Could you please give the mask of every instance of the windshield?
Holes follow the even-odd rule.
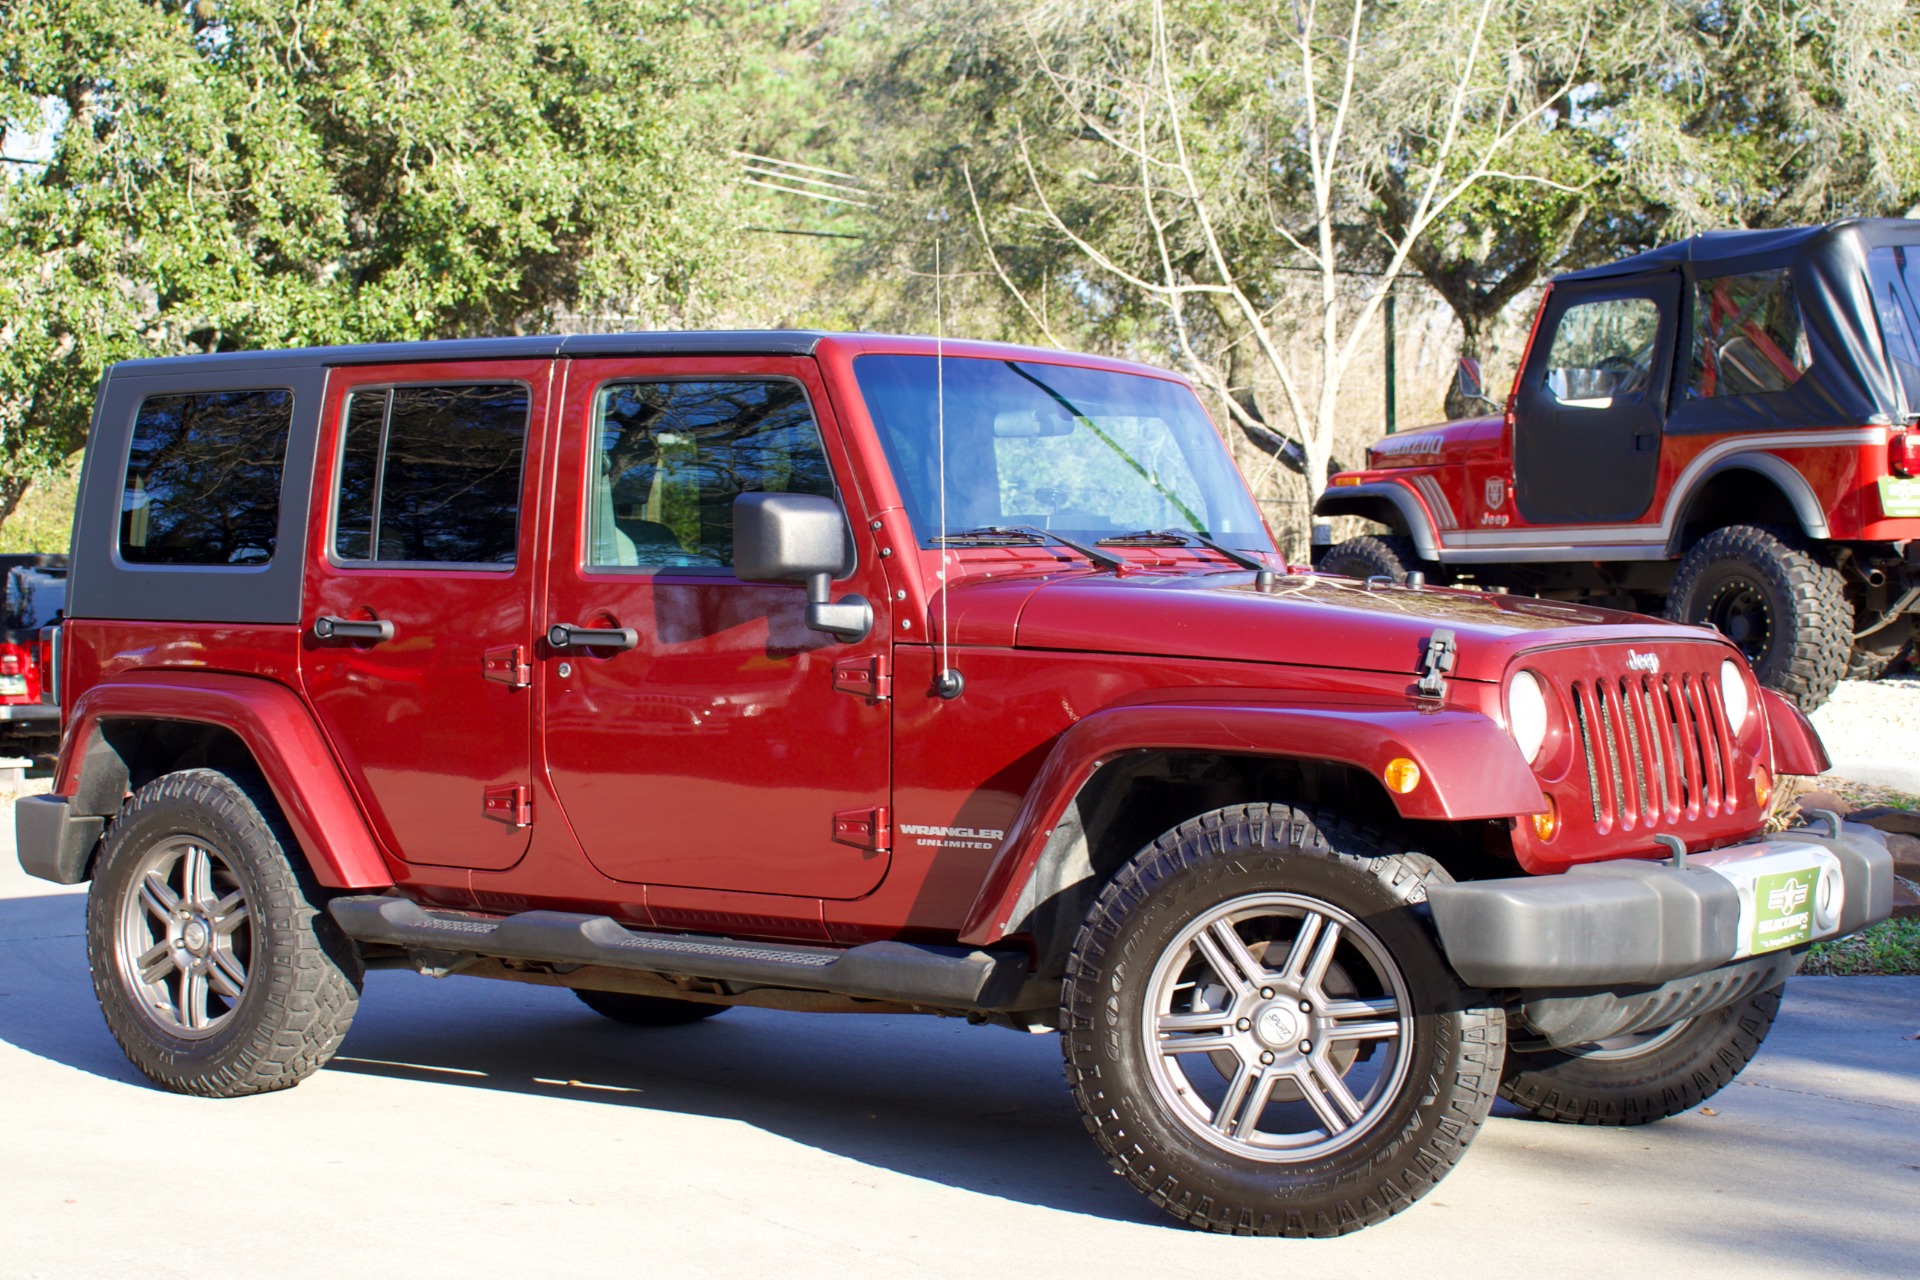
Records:
[[[937,381],[935,356],[869,355],[855,359],[855,374],[921,542],[930,546],[944,536],[991,528],[1027,526],[1089,541],[1147,530],[1191,530],[1240,549],[1272,551],[1269,535],[1222,443],[1190,389],[1161,379],[1057,365],[976,358],[945,358]],[[940,403],[944,400],[946,525],[940,526],[939,439]]]

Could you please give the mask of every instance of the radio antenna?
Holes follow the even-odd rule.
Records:
[[[949,533],[947,506],[946,449],[944,421],[944,316],[942,283],[941,238],[936,232],[934,251],[935,264],[936,418],[937,470],[940,564],[938,579],[940,583],[940,669],[933,689],[944,700],[956,699],[964,690],[964,677],[951,664],[949,627],[948,568],[953,557],[946,538]]]

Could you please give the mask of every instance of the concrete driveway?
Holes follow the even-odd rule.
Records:
[[[1108,1169],[1083,1130],[1062,1082],[1056,1040],[932,1019],[793,1015],[741,1009],[692,1028],[645,1032],[602,1021],[563,991],[396,973],[372,974],[357,1024],[333,1065],[294,1091],[240,1101],[199,1101],[155,1091],[125,1063],[96,1010],[86,972],[80,896],[25,878],[6,842],[0,856],[0,1274],[7,1277],[692,1276],[1311,1276],[1668,1275],[1915,1275],[1920,1252],[1920,979],[1798,979],[1761,1058],[1707,1109],[1641,1130],[1591,1130],[1534,1122],[1502,1107],[1463,1164],[1431,1197],[1385,1225],[1333,1242],[1205,1237],[1165,1220]]]

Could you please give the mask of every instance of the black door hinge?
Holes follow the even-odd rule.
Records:
[[[1428,640],[1416,688],[1421,697],[1444,698],[1447,690],[1446,677],[1455,667],[1457,652],[1455,633],[1452,629],[1436,628]]]

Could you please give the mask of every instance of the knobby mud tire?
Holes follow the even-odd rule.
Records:
[[[1702,537],[1684,556],[1669,590],[1667,616],[1672,621],[1709,625],[1717,594],[1731,585],[1758,589],[1769,608],[1773,632],[1767,651],[1753,665],[1761,683],[1784,694],[1809,713],[1826,701],[1845,672],[1852,646],[1852,609],[1846,598],[1843,577],[1826,556],[1794,531],[1760,526],[1728,526]]]

